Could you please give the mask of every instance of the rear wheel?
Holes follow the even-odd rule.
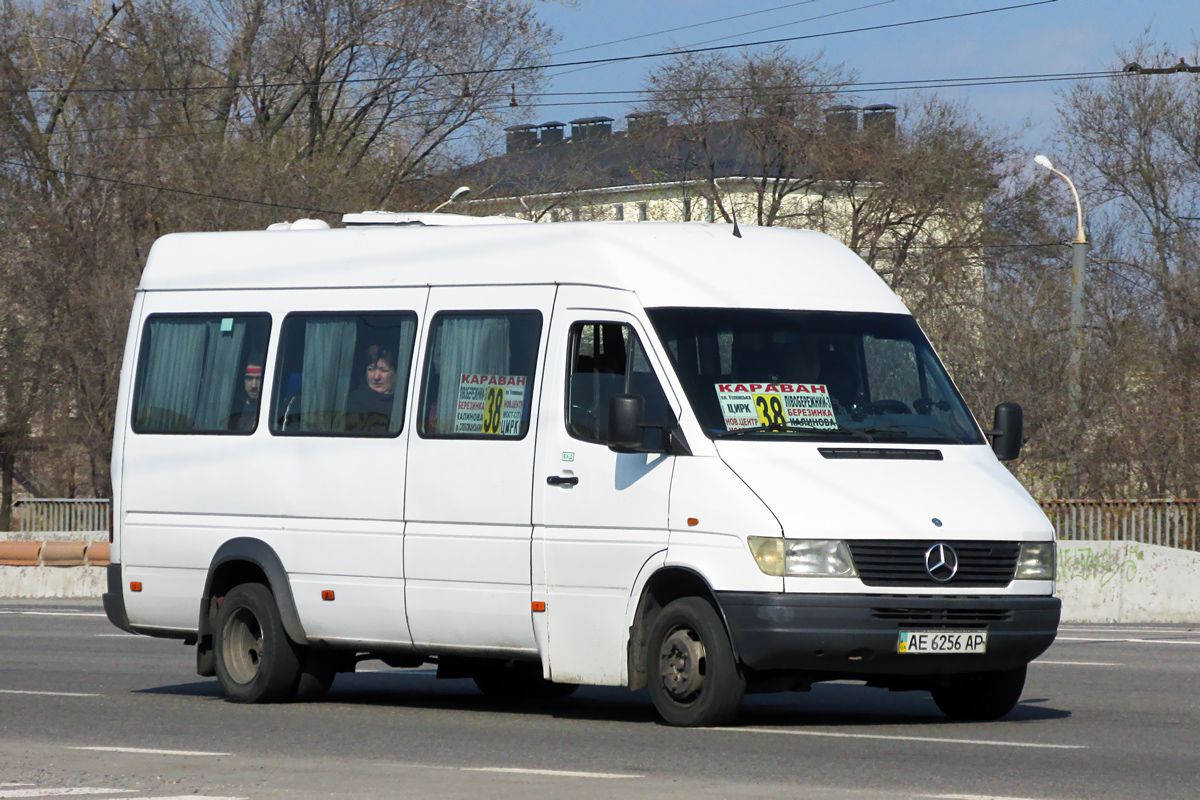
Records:
[[[670,602],[660,613],[651,630],[647,655],[648,688],[655,707],[668,724],[679,726],[707,726],[724,724],[732,720],[746,690],[745,678],[738,668],[725,628],[713,607],[701,598],[689,597]]]
[[[233,702],[246,703],[278,702],[289,699],[295,689],[300,672],[300,658],[296,646],[288,639],[272,595],[266,586],[256,583],[237,585],[226,594],[219,607],[214,642],[214,657],[217,677],[228,699]]]
[[[989,721],[998,719],[1009,713],[1019,701],[1026,677],[1026,666],[1017,669],[946,676],[931,690],[933,698],[940,710],[952,719],[972,721]]]
[[[555,683],[544,679],[541,664],[537,662],[516,661],[500,664],[476,675],[473,679],[479,689],[490,698],[512,700],[567,697],[578,688],[576,684]]]

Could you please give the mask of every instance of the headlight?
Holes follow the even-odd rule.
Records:
[[[1052,580],[1055,576],[1055,542],[1023,542],[1020,547],[1014,579],[1023,580]]]
[[[798,576],[853,577],[857,576],[849,550],[843,540],[802,540],[771,537],[748,537],[749,546],[760,569],[766,574],[774,576]]]

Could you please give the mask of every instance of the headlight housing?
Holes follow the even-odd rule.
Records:
[[[748,543],[757,564],[765,574],[774,576],[811,577],[858,577],[849,549],[843,540],[786,539],[775,537],[753,537],[748,537]]]
[[[1044,541],[1042,542],[1023,542],[1020,547],[1014,579],[1019,580],[1051,580],[1055,578],[1056,546],[1054,541]]]

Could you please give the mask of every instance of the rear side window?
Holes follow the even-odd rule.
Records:
[[[277,360],[271,431],[277,435],[385,437],[398,435],[403,425],[417,319],[413,312],[314,314],[291,314],[283,321],[280,338],[280,353]]]
[[[156,434],[251,434],[257,426],[263,383],[263,373],[271,322],[269,314],[245,315],[153,315],[147,321],[142,338],[133,403],[132,425],[134,432]]]
[[[420,434],[425,437],[452,437],[518,439],[525,436],[529,425],[531,395],[540,339],[542,317],[538,311],[516,311],[512,312],[440,313],[432,321],[429,350],[423,386]]]

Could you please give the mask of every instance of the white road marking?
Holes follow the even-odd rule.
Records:
[[[1098,632],[1121,633],[1157,633],[1190,634],[1195,635],[1200,634],[1200,630],[1193,628],[1160,628],[1126,627],[1086,626],[1060,626],[1060,631],[1075,632]]]
[[[45,788],[23,789],[0,789],[0,798],[22,798],[95,795],[112,794],[133,794],[134,790],[102,788],[74,787],[72,788]]]
[[[1113,662],[1099,662],[1077,661],[1058,661],[1038,659],[1030,663],[1036,664],[1071,666],[1092,666],[1115,667],[1123,666],[1122,664]]]
[[[36,784],[30,783],[4,782],[0,782],[0,789],[7,788],[30,786],[34,786]]]
[[[149,641],[154,639],[156,637],[141,636],[134,634],[121,632],[123,633],[114,633],[94,634],[94,637],[101,638],[111,637],[132,638]]]
[[[695,730],[761,733],[772,734],[840,738],[855,738],[879,740],[907,741],[937,743],[1054,749],[1090,749],[1085,745],[1073,745],[990,740],[872,734],[844,733],[819,731],[784,730],[764,728],[699,728]]]
[[[938,800],[1033,800],[1029,798],[1004,797],[1000,796],[985,795],[946,794],[944,795],[926,795],[923,797],[935,798]]]
[[[172,796],[162,797],[156,796],[152,797],[126,798],[120,798],[120,800],[249,800],[249,798],[243,797],[222,797],[198,795],[184,795],[182,796]]]
[[[1055,641],[1099,642],[1104,643],[1139,643],[1164,644],[1200,645],[1200,639],[1194,640],[1164,639],[1125,638],[1113,637],[1092,638],[1088,637],[1066,637],[1058,636]]]
[[[463,767],[461,771],[542,775],[546,776],[588,778],[611,779],[643,778],[643,775],[555,770],[520,768],[486,767],[468,768]]]
[[[60,612],[38,611],[20,611],[0,610],[0,615],[20,615],[43,616],[83,617],[106,617],[105,613],[79,612]]]
[[[93,693],[67,692],[22,690],[0,689],[0,694],[12,694],[27,695],[50,696],[79,697],[100,697],[104,695]]]
[[[67,748],[74,750],[124,753],[158,755],[199,756],[229,756],[231,753],[221,752],[177,750],[107,746],[78,746]]]

